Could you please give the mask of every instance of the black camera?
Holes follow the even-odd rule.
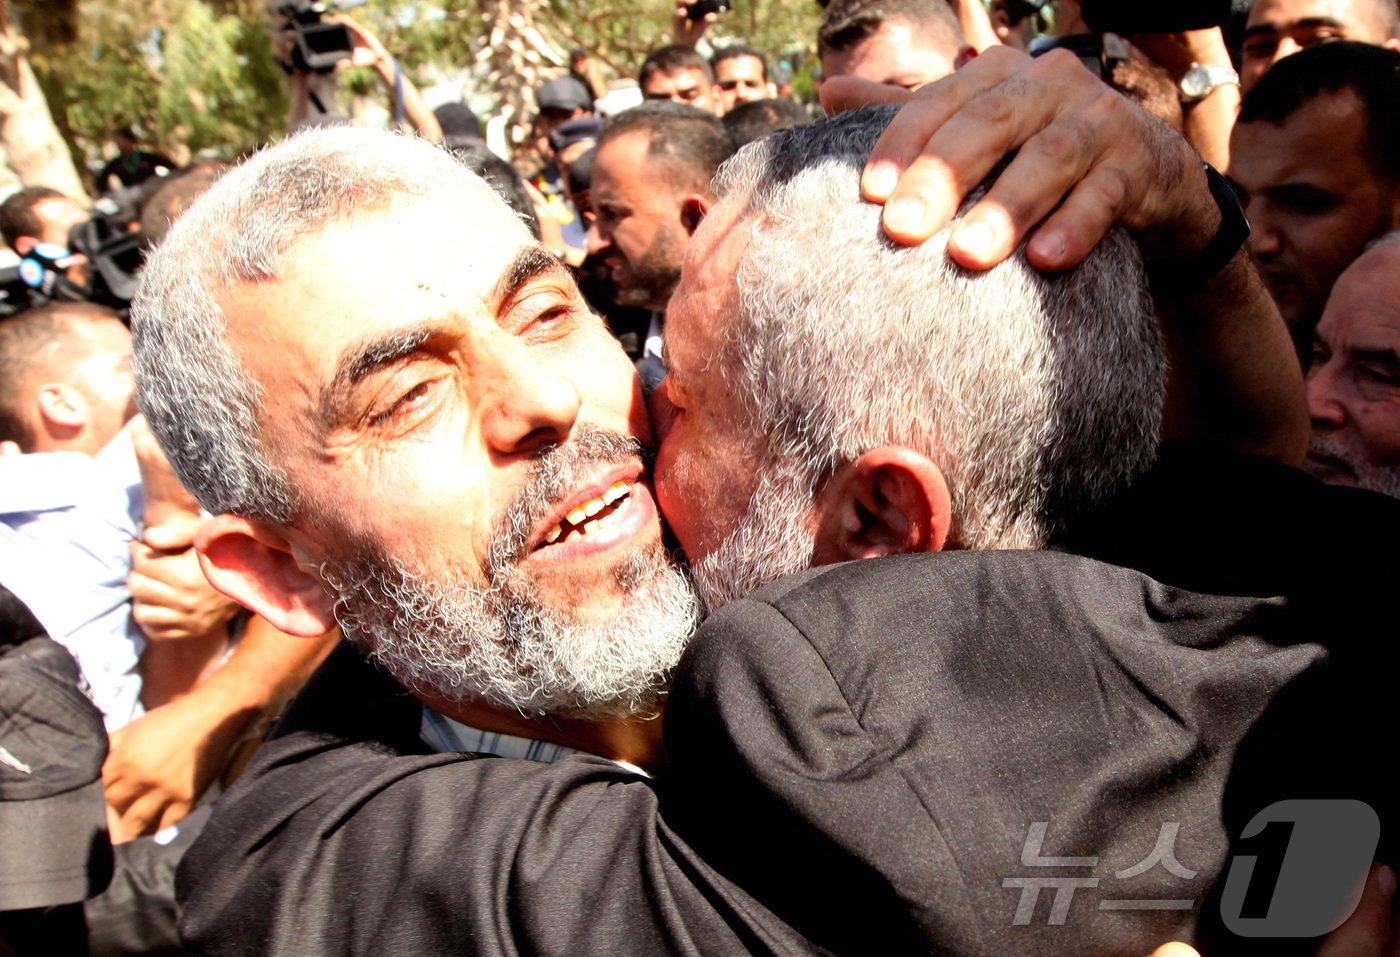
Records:
[[[83,301],[109,307],[125,318],[136,289],[144,262],[145,248],[142,237],[126,228],[131,218],[127,211],[116,203],[100,200],[94,218],[76,226],[70,231],[66,247],[40,243],[27,253],[13,270],[0,271],[0,317],[54,300]],[[73,268],[79,255],[85,262],[82,271]]]
[[[710,13],[722,13],[732,9],[732,0],[700,0],[688,8],[687,15],[690,20],[698,20]]]
[[[360,3],[342,4],[333,6],[311,0],[286,0],[275,7],[276,14],[284,18],[282,29],[294,31],[295,42],[288,61],[282,61],[282,66],[290,72],[304,72],[327,73],[333,71],[337,63],[352,56],[354,45],[349,29],[341,24],[323,22],[323,16],[328,12],[360,5]]]
[[[1176,0],[1170,3],[1128,3],[1121,0],[1082,0],[1081,9],[1083,20],[1090,29],[1099,33],[1111,32],[1121,35],[1170,33],[1221,26],[1231,19],[1232,11],[1232,0]]]

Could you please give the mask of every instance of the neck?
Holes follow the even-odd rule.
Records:
[[[549,715],[527,716],[515,711],[476,702],[456,702],[431,694],[419,693],[419,697],[430,707],[449,718],[485,731],[543,740],[655,771],[661,762],[661,719],[659,714],[653,717],[608,717],[593,719],[563,718]]]

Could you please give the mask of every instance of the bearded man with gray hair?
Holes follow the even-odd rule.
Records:
[[[188,946],[204,953],[803,953],[817,951],[1129,953],[1193,923],[1193,915],[1158,910],[1124,923],[1089,919],[1072,928],[1024,926],[996,868],[1020,853],[1028,809],[1065,824],[1075,852],[1119,862],[1171,812],[1192,823],[1179,846],[1205,886],[1221,873],[1229,832],[1215,814],[1235,744],[1275,690],[1319,659],[1315,646],[1275,647],[1253,616],[1259,599],[1187,596],[1138,572],[1059,552],[964,551],[957,555],[913,555],[807,573],[728,606],[695,637],[668,699],[666,763],[652,779],[587,754],[544,765],[440,752],[421,736],[423,708],[625,759],[619,734],[585,734],[583,724],[654,731],[655,722],[605,719],[651,702],[623,694],[621,708],[576,710],[531,696],[512,726],[504,698],[395,672],[415,693],[344,654],[331,664],[210,825],[180,874]],[[413,150],[344,134],[272,150],[249,167],[244,189],[315,154],[320,185],[304,173],[304,209],[327,183],[360,206],[312,223],[268,252],[280,267],[219,288],[211,321],[264,397],[252,413],[259,445],[298,493],[289,519],[224,514],[201,545],[214,579],[295,627],[318,628],[356,588],[328,593],[317,577],[329,562],[370,554],[422,587],[373,589],[375,599],[432,604],[472,589],[507,619],[505,635],[434,633],[435,655],[453,659],[475,641],[496,641],[527,682],[537,670],[518,650],[516,621],[540,606],[563,624],[551,638],[589,661],[610,622],[632,620],[668,581],[647,486],[630,446],[592,447],[591,430],[646,436],[637,393],[597,374],[615,367],[571,286],[460,173],[441,177],[433,201],[393,184],[423,181]],[[680,543],[700,560],[766,501],[733,468],[792,458],[803,563],[975,547],[1051,545],[1148,465],[1161,416],[1162,360],[1131,246],[1114,238],[1083,267],[1047,281],[1018,258],[979,284],[928,251],[861,245],[861,257],[887,249],[909,284],[921,272],[956,312],[946,354],[931,354],[940,314],[902,299],[861,300],[867,324],[826,354],[785,366],[779,302],[754,296],[743,241],[760,248],[793,224],[747,199],[792,190],[877,238],[880,212],[859,199],[858,170],[887,117],[857,116],[783,138],[795,165],[757,144],[735,168],[731,203],[702,225],[677,304],[696,318],[729,316],[724,297],[751,297],[751,371],[725,366],[724,332],[707,344],[701,326],[672,340],[680,379],[662,395],[681,408],[659,453],[661,474],[697,482],[696,514],[676,516]],[[854,382],[844,350],[898,340],[908,401],[927,388],[968,410],[933,408],[930,422],[803,419],[811,388]],[[773,448],[738,437],[725,453],[712,426],[749,426],[744,398],[710,408],[684,399],[750,377],[735,393],[780,404]],[[136,310],[141,375],[162,376],[161,347],[169,246]],[[979,362],[955,361],[967,330],[1013,326]],[[845,275],[832,269],[808,296],[838,297]],[[694,479],[704,449],[713,450],[712,491]],[[1122,353],[1088,359],[1110,325]],[[1080,331],[1066,322],[1076,308],[1105,313]],[[366,257],[401,248],[396,260],[374,275]],[[765,367],[812,380],[769,386]],[[188,250],[208,234],[176,232],[173,249]],[[1075,829],[1087,811],[1102,812],[1103,830]],[[1026,436],[987,436],[982,417]],[[263,341],[251,345],[236,334],[255,322]],[[1132,892],[1156,892],[1163,880],[1149,875]],[[546,480],[559,453],[568,480]],[[744,863],[746,845],[774,855]]]

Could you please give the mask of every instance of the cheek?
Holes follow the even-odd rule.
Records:
[[[1371,459],[1378,465],[1393,466],[1400,464],[1400,401],[1370,402],[1362,401],[1353,411],[1353,422]]]
[[[654,471],[654,483],[657,501],[668,526],[687,553],[700,546],[694,532],[693,508],[701,504],[696,501],[698,491],[692,485],[684,449],[685,427],[669,427],[658,449]]]

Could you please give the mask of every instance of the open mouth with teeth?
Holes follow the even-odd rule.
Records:
[[[608,488],[601,496],[579,504],[547,532],[537,548],[568,542],[613,527],[618,513],[629,501],[633,483],[626,481],[618,481]]]

